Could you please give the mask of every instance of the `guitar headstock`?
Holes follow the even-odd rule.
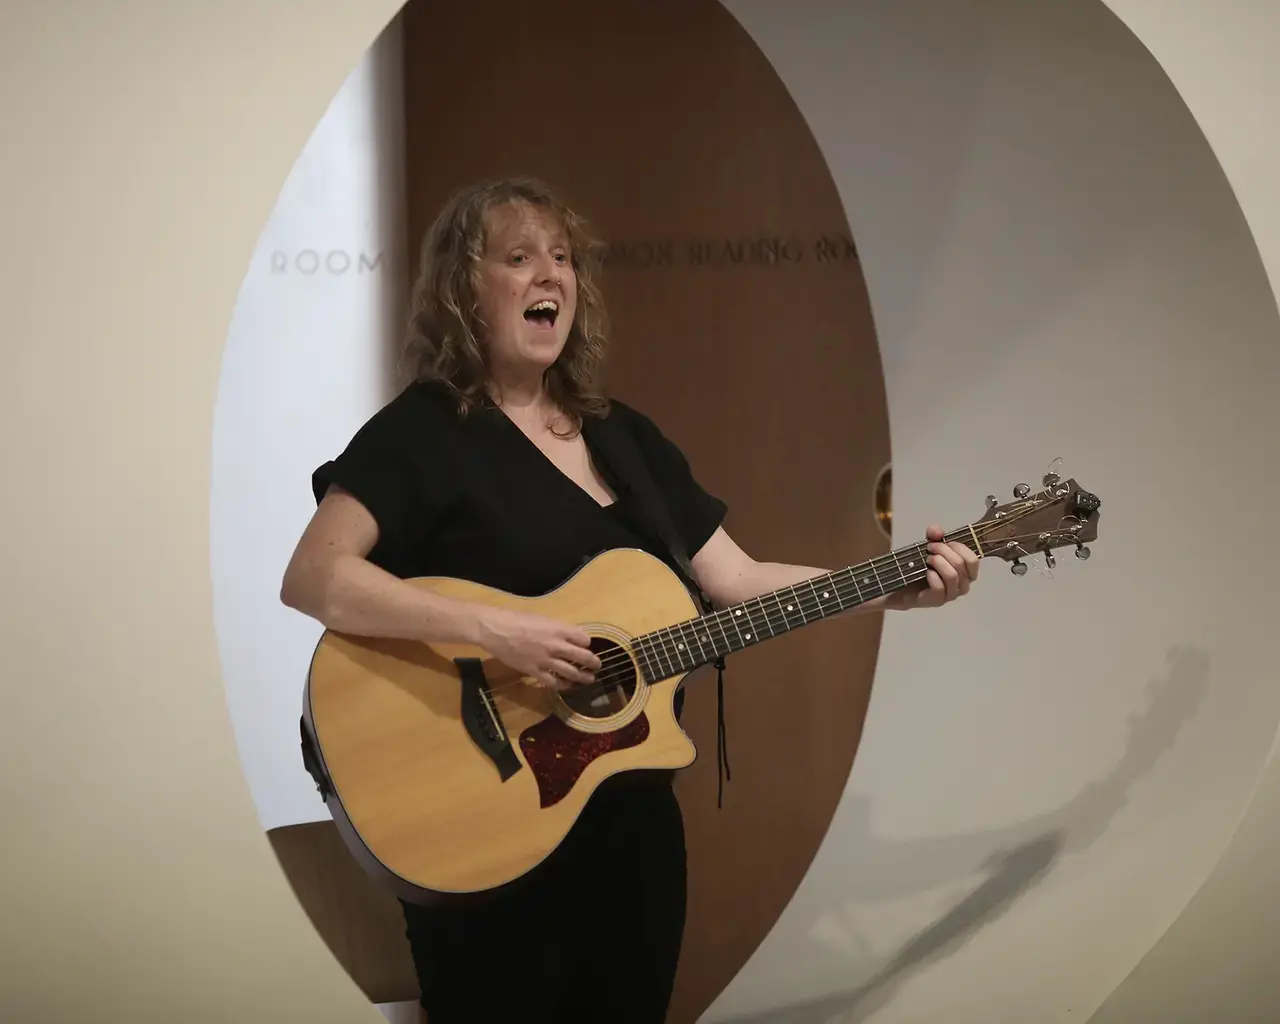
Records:
[[[987,497],[987,511],[981,519],[972,524],[973,533],[983,556],[997,557],[1012,563],[1011,570],[1017,576],[1025,575],[1028,567],[1024,560],[1042,554],[1049,569],[1056,565],[1055,550],[1073,545],[1077,558],[1088,559],[1091,550],[1084,545],[1097,539],[1100,499],[1094,494],[1082,489],[1074,479],[1061,480],[1056,473],[1050,472],[1043,477],[1043,488],[1033,493],[1029,484],[1021,483],[1013,489],[1014,501],[1002,504],[993,496]]]

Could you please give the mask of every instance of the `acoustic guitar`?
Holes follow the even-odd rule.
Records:
[[[663,561],[636,549],[609,550],[593,558],[555,590],[538,597],[517,596],[458,579],[420,578],[408,582],[457,599],[531,612],[579,625],[589,634],[602,666],[593,683],[557,690],[535,686],[483,650],[463,646],[361,637],[328,631],[320,638],[309,669],[301,724],[307,763],[346,844],[364,868],[401,898],[420,903],[477,898],[507,889],[537,867],[563,840],[594,790],[611,775],[640,770],[676,770],[692,764],[697,751],[674,717],[673,696],[687,674],[720,658],[925,580],[926,541],[704,615],[679,577]],[[984,557],[1004,559],[1020,577],[1035,556],[1053,568],[1056,549],[1073,546],[1081,559],[1097,536],[1099,498],[1050,473],[1037,493],[1021,483],[1007,505],[988,496],[985,516],[947,535]]]

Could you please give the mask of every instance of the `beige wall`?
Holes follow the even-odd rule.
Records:
[[[236,288],[280,184],[336,87],[395,10],[393,2],[235,2],[199,10],[145,0],[111,6],[49,0],[5,5],[0,21],[5,224],[3,428],[8,443],[3,524],[10,551],[0,583],[7,706],[0,718],[6,928],[0,936],[0,1018],[18,1020],[377,1021],[308,926],[271,858],[236,758],[215,659],[208,568],[209,456],[214,388]],[[1198,730],[1175,767],[1129,798],[1129,818],[1087,850],[1070,849],[1053,884],[884,1008],[885,1022],[949,1005],[948,1020],[1067,1019],[1069,997],[1094,1006],[1123,981],[1099,1021],[1249,1020],[1232,1006],[1274,1010],[1278,991],[1260,955],[1243,975],[1240,955],[1275,941],[1258,912],[1273,900],[1280,778],[1273,763],[1253,792],[1277,725],[1263,634],[1270,589],[1181,591],[1186,572],[1208,564],[1185,518],[1152,541],[1153,492],[1186,516],[1183,487],[1218,525],[1230,500],[1230,528],[1270,522],[1267,399],[1272,358],[1260,348],[1239,376],[1238,403],[1175,322],[1180,370],[1145,363],[1155,385],[1193,396],[1208,378],[1226,415],[1258,415],[1245,447],[1159,449],[1160,433],[1141,434],[1160,491],[1123,489],[1119,434],[1098,429],[1064,452],[1084,480],[1100,474],[1131,501],[1107,505],[1112,532],[1086,567],[1071,560],[1053,586],[1078,605],[1126,596],[1144,641],[1164,641],[1167,612],[1214,648]],[[1073,320],[1101,292],[1032,294],[1027,308],[1060,318],[1034,325],[1031,349],[1006,351],[995,383],[979,373],[931,420],[894,400],[930,384],[910,348],[885,346],[902,530],[934,513],[958,520],[986,493],[1038,472],[1042,444],[1082,436],[1065,428],[993,454],[988,440],[977,486],[954,470],[927,476],[930,442],[969,452],[945,427],[989,392],[1046,385],[1054,371],[1019,357],[1077,343],[1080,323],[1115,331],[1110,352],[1092,347],[1089,381],[1106,383],[1133,336],[1154,345],[1150,316],[1183,311],[1195,277],[1164,293],[1155,277],[1149,309],[1125,305],[1135,279],[1112,280],[1114,305]],[[1274,79],[1259,48],[1280,29],[1269,4],[1216,2],[1214,19],[1236,19],[1231,37],[1207,30],[1209,4],[1113,2],[1162,61],[1208,132],[1276,284],[1280,223],[1270,191],[1280,149],[1263,128]],[[866,758],[870,777],[901,801],[872,825],[893,839],[928,838],[932,829],[967,834],[1032,819],[1096,770],[1028,749],[1018,765],[990,742],[952,750],[968,781],[994,779],[983,801],[953,802],[955,821],[940,820],[945,761],[896,774],[885,724]],[[792,16],[765,45],[826,149],[860,241],[979,215],[964,203],[909,209],[855,206],[859,189],[875,186],[822,93],[822,38],[797,41],[803,19]],[[969,338],[982,334],[981,279],[964,279],[954,236],[938,231],[938,248],[890,249],[913,264],[867,258],[867,279],[889,338],[937,341],[967,309]],[[1180,247],[1210,236],[1222,249],[1202,251],[1204,290],[1241,299],[1246,323],[1192,321],[1206,345],[1268,340],[1255,272],[1209,166],[1189,152],[1189,178],[1177,229],[1142,241]],[[962,645],[994,620],[1030,603],[993,570],[989,596],[928,634],[921,619],[894,625],[870,726],[937,715],[912,741],[924,751],[983,718],[963,703],[911,705],[904,687],[938,662],[919,662],[923,641]],[[1133,668],[1131,675],[1086,677],[1089,699],[1075,704],[1033,674],[1041,648],[1020,636],[1014,679],[1000,692],[988,668],[950,680],[1016,721],[1034,722],[1046,709],[1022,702],[1053,691],[1060,714],[1136,701],[1149,675],[1196,681],[1197,659],[1165,666],[1160,648],[1078,647],[1072,664]],[[905,165],[902,183],[929,177],[971,201],[992,179],[966,138],[999,149],[1002,77],[967,78],[970,122],[952,121],[952,165]],[[1048,44],[1022,21],[1022,29],[955,30],[965,45]],[[1123,751],[1124,717],[1075,721],[1113,761]],[[955,90],[913,95],[907,90],[863,117],[958,100]],[[837,828],[811,882],[842,884],[832,858],[851,837]],[[833,934],[822,887],[811,885],[796,905]],[[1000,1018],[983,999],[1006,990],[1039,1014]],[[948,892],[918,895],[924,920],[947,905]],[[744,23],[768,18],[763,4],[732,3]],[[920,134],[906,123],[886,136],[909,148]],[[815,994],[826,982],[801,976],[794,998]],[[934,287],[898,293],[907,270]],[[1219,858],[1250,795],[1255,799],[1221,862]],[[1125,577],[1161,583],[1154,597]],[[1074,950],[1087,958],[1083,969],[1059,959]],[[1122,42],[1098,35],[1117,62]],[[859,824],[855,800],[839,828]],[[1180,921],[1173,919],[1216,864]],[[1212,473],[1179,477],[1189,463]]]
[[[1280,1020],[1280,985],[1274,969],[1280,950],[1280,916],[1275,911],[1280,892],[1275,869],[1280,848],[1280,760],[1275,747],[1227,850],[1180,917],[1094,1016],[1094,1024],[1201,1024],[1205,1022],[1268,1022]],[[1107,0],[1159,59],[1212,145],[1246,217],[1274,289],[1280,294],[1280,142],[1275,129],[1275,100],[1280,81],[1274,54],[1280,38],[1280,6],[1265,0],[1238,0],[1228,5],[1160,0]],[[1263,606],[1272,618],[1280,605],[1273,593],[1263,596]],[[1270,436],[1272,456],[1265,465],[1276,465],[1277,433]],[[1255,639],[1260,648],[1268,647],[1266,631]],[[1275,686],[1274,674],[1261,685]]]
[[[389,0],[304,0],[193,5],[146,0],[116,3],[22,1],[0,5],[0,180],[4,249],[0,420],[5,438],[3,528],[7,551],[0,580],[5,708],[0,714],[4,926],[0,931],[0,1019],[28,1024],[145,1020],[371,1022],[381,1019],[340,973],[293,898],[262,834],[235,751],[215,654],[209,569],[210,451],[215,384],[237,289],[277,191],[330,98],[397,6]]]

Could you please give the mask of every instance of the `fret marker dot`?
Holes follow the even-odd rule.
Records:
[[[829,597],[829,593],[827,592],[823,592],[822,596],[824,600],[825,599]]]
[[[752,634],[749,633],[745,634],[745,639],[749,640],[751,639],[751,635]]]
[[[789,605],[785,607],[787,611],[790,612],[794,610],[794,606],[793,605]]]
[[[870,578],[868,577],[864,577],[862,581],[865,585],[866,584],[870,582]]]
[[[678,642],[677,647],[680,651],[684,649],[684,645],[683,643],[679,643]]]
[[[913,561],[908,562],[909,567],[913,567],[916,563]]]
[[[741,610],[736,610],[734,614],[736,615],[734,616],[741,616],[742,613]]]

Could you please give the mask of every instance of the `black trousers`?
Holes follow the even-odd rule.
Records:
[[[519,887],[497,899],[456,907],[428,907],[401,903],[428,1024],[480,1024],[517,1021],[532,1024],[664,1024],[682,941],[686,909],[686,866],[683,821],[668,775],[634,775],[610,780],[598,790],[561,846]]]

